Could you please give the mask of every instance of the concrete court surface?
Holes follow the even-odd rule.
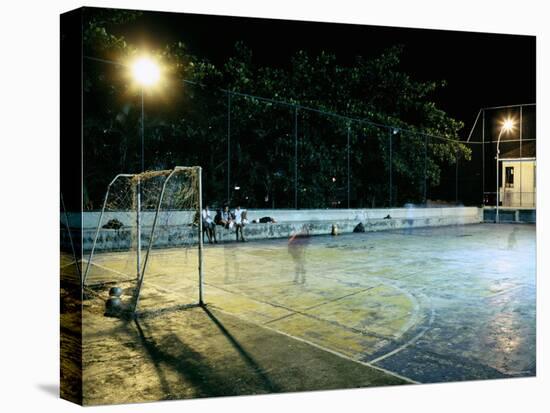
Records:
[[[104,317],[100,314],[85,313],[86,324],[83,329],[83,404],[88,405],[126,403],[206,397],[248,395],[300,391],[323,390],[406,384],[410,381],[380,369],[346,359],[285,335],[258,326],[228,314],[209,308],[196,307],[180,311],[173,311],[132,320],[121,320]]]
[[[206,245],[204,261],[206,314],[201,308],[170,312],[182,304],[194,302],[197,296],[196,250],[170,249],[154,251],[150,260],[139,308],[145,315],[140,323],[156,323],[158,329],[131,326],[132,333],[122,340],[126,349],[145,348],[154,364],[157,382],[165,366],[178,362],[177,351],[190,351],[184,340],[192,336],[198,343],[205,330],[191,325],[224,325],[231,322],[234,331],[241,331],[238,345],[262,349],[262,353],[279,352],[278,339],[292,346],[300,345],[305,353],[318,351],[337,365],[349,362],[362,372],[343,379],[335,379],[343,369],[329,370],[327,362],[313,362],[300,371],[308,372],[301,386],[291,385],[296,360],[290,351],[279,355],[278,362],[265,360],[278,373],[278,391],[355,387],[403,382],[438,382],[531,376],[536,374],[535,329],[536,288],[535,227],[531,225],[474,225],[314,237],[289,244],[287,240],[276,240]],[[113,343],[102,351],[99,344],[108,342],[107,322],[116,331],[129,328],[127,323],[97,316],[101,309],[96,299],[84,304],[83,326],[84,332],[85,387],[90,391],[90,402],[109,402],[105,395],[92,396],[93,391],[100,391],[105,366],[116,361],[108,355]],[[104,277],[108,268],[120,278],[134,262],[120,253],[106,253],[96,257],[91,279]],[[157,353],[147,340],[163,329],[170,332],[178,331],[178,337],[161,336],[173,359]],[[201,396],[201,392],[191,386],[185,391],[180,389],[174,398]],[[332,371],[323,382],[310,382],[316,374],[315,367]],[[133,401],[174,397],[172,393],[160,394],[158,390]],[[128,362],[138,371],[152,367],[130,358]],[[241,394],[263,392],[257,388],[244,386]],[[264,367],[252,370],[269,375]],[[284,368],[285,356],[288,360],[288,372]],[[158,356],[162,360],[158,366],[154,361]],[[200,356],[195,363],[200,372]],[[220,346],[227,346],[227,335]],[[207,366],[213,360],[203,359]]]

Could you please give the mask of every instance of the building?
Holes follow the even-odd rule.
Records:
[[[524,142],[521,147],[517,147],[499,156],[500,164],[500,169],[499,173],[502,178],[499,182],[499,193],[500,205],[504,207],[511,207],[536,208],[536,141]]]

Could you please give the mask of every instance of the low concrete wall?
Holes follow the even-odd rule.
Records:
[[[337,225],[340,233],[351,233],[358,223],[363,223],[366,231],[375,231],[436,226],[473,224],[482,222],[481,209],[474,207],[455,207],[451,208],[417,208],[310,210],[248,210],[249,221],[269,215],[278,221],[274,224],[249,224],[245,226],[244,235],[249,240],[255,240],[277,238],[287,238],[306,225],[311,235],[319,235],[330,234],[333,224]],[[189,222],[192,214],[187,211],[170,211],[158,220],[162,223],[155,235],[155,247],[165,247],[191,244],[195,244],[198,238],[196,226],[181,225],[181,222]],[[102,220],[102,225],[110,219],[116,218],[124,224],[119,230],[102,228],[99,233],[96,250],[110,250],[125,249],[129,247],[135,234],[131,224],[135,217],[133,213],[107,213]],[[83,250],[88,252],[92,245],[99,217],[99,212],[86,212],[83,214],[82,243]],[[154,212],[143,212],[142,217],[142,244],[146,246],[149,239]],[[235,231],[216,226],[217,241],[235,241]],[[68,233],[62,234],[62,243],[68,243]],[[74,215],[69,217],[69,222],[78,222]]]
[[[338,221],[355,221],[364,223],[370,220],[381,219],[389,215],[394,219],[410,219],[451,217],[469,219],[474,216],[479,217],[480,209],[475,207],[445,207],[441,208],[418,208],[364,209],[309,209],[305,210],[283,209],[251,209],[247,210],[249,221],[266,216],[276,219],[278,223],[325,221],[333,222]],[[84,229],[97,228],[100,212],[82,212],[82,220],[79,219],[79,213],[68,213],[70,227],[78,227],[81,221]],[[160,221],[173,225],[191,221],[193,213],[188,211],[170,211],[163,212]],[[105,212],[102,220],[102,224],[116,218],[126,226],[132,226],[136,218],[134,212]],[[155,212],[147,211],[141,214],[141,221],[144,226],[151,226]],[[60,220],[65,224],[65,218],[63,213]]]

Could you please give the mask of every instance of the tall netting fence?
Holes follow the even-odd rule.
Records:
[[[252,208],[294,208],[295,204],[296,160],[295,120],[293,108],[285,105],[277,105],[254,97],[226,94],[229,106],[226,116],[228,121],[227,141],[227,193],[211,194],[215,202],[222,201]]]
[[[536,104],[525,104],[481,109],[469,136],[468,143],[472,149],[472,161],[461,166],[459,172],[459,188],[469,188],[468,194],[472,197],[471,201],[489,207],[517,208],[528,209],[536,208]]]
[[[340,208],[347,207],[347,145],[346,134],[347,124],[341,119],[314,112],[298,111],[297,122],[299,126],[297,137],[297,194],[296,205],[301,208]]]
[[[483,109],[468,140],[457,140],[444,136],[436,136],[414,126],[402,122],[397,126],[351,117],[271,96],[262,97],[188,81],[173,81],[168,89],[152,90],[131,86],[127,66],[97,60],[85,60],[85,70],[93,80],[85,82],[84,105],[86,115],[84,125],[84,206],[87,211],[97,211],[101,206],[104,189],[116,173],[139,173],[150,170],[164,170],[179,165],[201,165],[203,169],[203,191],[205,204],[216,210],[226,204],[257,209],[369,208],[402,207],[407,204],[434,206],[461,205],[494,205],[496,201],[496,153],[500,118],[511,115],[516,121],[516,130],[501,136],[499,163],[503,179],[502,197],[507,203],[525,205],[534,203],[535,189],[525,183],[533,173],[524,158],[530,158],[535,146],[534,105],[501,109]],[[503,159],[515,159],[523,164],[511,165]],[[510,190],[512,173],[514,178],[514,192]]]
[[[83,69],[84,73],[83,92],[83,146],[83,206],[85,210],[94,211],[101,209],[106,187],[115,175],[122,173],[141,173],[142,147],[140,138],[142,125],[141,96],[138,90],[132,87],[126,82],[128,69],[126,66],[85,59]],[[148,140],[148,146],[151,146],[152,140]]]

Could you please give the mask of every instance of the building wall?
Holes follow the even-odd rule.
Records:
[[[502,160],[501,165],[501,178],[500,198],[502,207],[530,207],[534,208],[536,204],[535,169],[536,161],[532,160],[527,161],[511,160],[512,161]],[[505,183],[506,175],[505,176],[506,167],[514,167],[514,184],[513,188],[507,188]]]

